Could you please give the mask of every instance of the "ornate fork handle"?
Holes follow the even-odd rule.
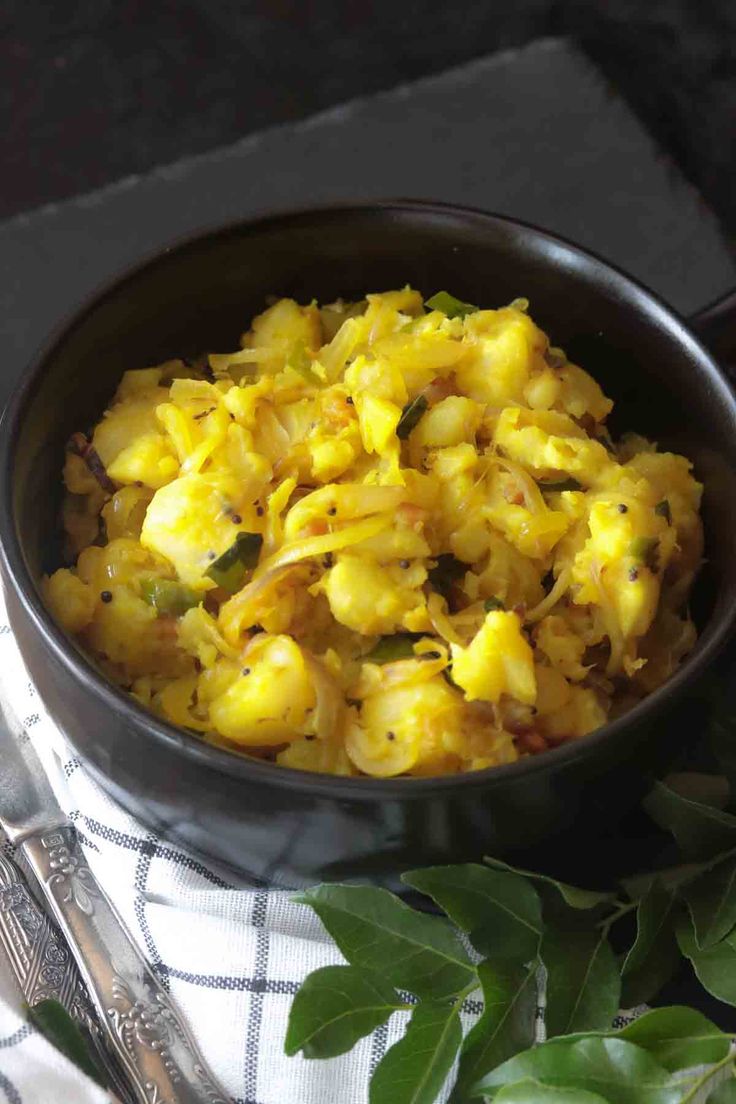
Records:
[[[79,845],[73,827],[61,827],[28,837],[21,845],[74,956],[110,1046],[124,1072],[135,1099],[140,1104],[230,1104],[230,1099],[216,1082],[168,996],[129,937],[117,913],[96,882]]]

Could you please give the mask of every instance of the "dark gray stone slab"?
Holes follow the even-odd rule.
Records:
[[[27,359],[59,319],[102,281],[138,258],[190,231],[261,212],[332,200],[395,196],[436,198],[485,208],[535,222],[590,247],[645,281],[684,313],[692,311],[736,284],[736,268],[712,215],[659,152],[626,106],[605,84],[587,60],[564,40],[543,40],[523,49],[492,56],[437,76],[328,111],[304,122],[259,133],[233,146],[14,219],[0,226],[0,346],[3,350],[0,401],[8,393]]]

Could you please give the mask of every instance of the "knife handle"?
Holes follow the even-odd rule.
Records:
[[[131,939],[117,913],[97,883],[79,845],[73,827],[59,827],[26,838],[21,846],[72,952],[110,1046],[125,1073],[136,1102],[140,1104],[232,1104],[216,1081],[168,996]]]
[[[9,858],[0,854],[0,946],[4,951],[26,1003],[31,1008],[44,1001],[55,1000],[63,1006],[85,1035],[110,1085],[117,1093],[116,1099],[130,1104],[130,1098],[116,1062],[109,1053],[93,1008],[75,962],[64,940],[34,896],[21,869]]]

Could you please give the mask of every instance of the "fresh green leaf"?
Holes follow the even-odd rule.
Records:
[[[637,933],[635,941],[625,958],[622,968],[622,1003],[624,1007],[630,1008],[650,1000],[674,973],[680,960],[680,956],[674,931],[674,917],[675,895],[655,880],[642,897],[637,908]]]
[[[485,613],[487,612],[506,609],[504,602],[496,596],[493,596],[486,599],[483,604]]]
[[[449,318],[464,317],[468,314],[477,312],[479,308],[476,306],[462,301],[445,291],[440,291],[425,301],[425,306],[431,310],[437,310],[442,312]]]
[[[377,664],[381,664],[404,658],[415,658],[414,643],[422,638],[423,634],[405,633],[396,633],[381,637],[370,651],[359,658]]]
[[[456,1084],[451,1101],[460,1102],[467,1091],[486,1073],[515,1054],[531,1046],[535,1038],[538,964],[536,960],[525,966],[498,955],[492,960],[486,960],[478,966],[478,973],[483,992],[484,1011],[464,1040]]]
[[[665,785],[680,796],[692,801],[719,809],[724,809],[728,803],[730,791],[729,784],[725,776],[699,772],[688,771],[670,773],[662,780]]]
[[[652,1010],[619,1031],[617,1036],[645,1049],[660,1065],[672,1071],[713,1064],[723,1059],[730,1049],[730,1037],[721,1031],[701,1013],[689,1007],[673,1006]]]
[[[613,897],[613,893],[578,888],[545,875],[513,867],[498,859],[486,855],[483,862],[495,869],[508,871],[535,880],[541,893],[547,887],[553,889],[570,908],[580,910],[589,910],[611,901]]]
[[[583,1089],[572,1089],[568,1087],[561,1089],[543,1085],[535,1080],[526,1079],[513,1085],[504,1086],[493,1098],[496,1104],[607,1104],[606,1100],[598,1094],[589,1092]]]
[[[581,483],[573,477],[568,477],[564,479],[555,481],[537,481],[539,487],[542,492],[552,492],[579,491],[583,489]]]
[[[709,868],[710,863],[683,863],[649,872],[635,875],[621,879],[621,884],[631,899],[635,900],[645,895],[656,881],[665,890],[673,891],[694,878],[700,873]]]
[[[692,917],[697,943],[701,949],[706,949],[721,941],[736,925],[736,854],[719,861],[683,887],[682,895],[688,906]]]
[[[726,1079],[719,1083],[715,1089],[711,1092],[707,1099],[707,1104],[736,1104],[736,1078],[732,1072]]]
[[[702,985],[714,996],[728,1004],[736,1005],[736,930],[732,932],[718,943],[704,950],[698,947],[691,916],[687,914],[680,914],[676,924],[676,934],[681,951],[691,962],[694,970]]]
[[[587,1036],[573,1040],[553,1039],[512,1058],[483,1078],[474,1088],[474,1094],[495,1101],[502,1087],[528,1079],[536,1080],[546,1087],[562,1090],[582,1090],[601,1096],[609,1104],[677,1104],[681,1101],[683,1084],[688,1085],[687,1081],[676,1079],[643,1049],[623,1039],[603,1036]]]
[[[379,972],[392,984],[427,999],[447,997],[458,993],[475,980],[476,974],[464,949],[446,920],[416,912],[384,888],[334,884],[318,886],[307,890],[295,899],[314,909],[346,959],[352,965]]]
[[[649,815],[659,826],[672,832],[684,856],[692,860],[707,859],[736,846],[736,817],[717,809],[681,796],[662,782],[656,782],[653,789],[644,801],[644,807]]]
[[[60,1052],[88,1076],[100,1085],[104,1086],[106,1082],[93,1058],[89,1045],[79,1027],[61,1003],[53,999],[44,999],[27,1009],[27,1017],[36,1029]]]
[[[371,1104],[433,1104],[441,1090],[454,1061],[462,1039],[462,1028],[458,1011],[455,1006],[438,1002],[425,1002],[416,1006],[405,1035],[389,1049],[375,1070],[371,1079],[369,1100]]]
[[[154,608],[160,613],[165,615],[180,616],[188,610],[197,606],[202,600],[203,594],[177,581],[158,578],[142,579],[140,584],[141,596],[146,603]]]
[[[263,541],[262,535],[257,533],[239,532],[231,546],[209,566],[205,574],[220,587],[232,594],[238,591],[242,585],[248,570],[256,566]]]
[[[467,565],[450,553],[443,553],[435,557],[436,565],[428,570],[428,581],[430,586],[434,591],[447,598],[453,585],[464,577],[468,569]]]
[[[403,408],[396,430],[397,437],[402,440],[406,439],[422,418],[428,407],[428,401],[425,395],[420,394]]]
[[[478,863],[461,865],[432,867],[408,872],[402,876],[402,881],[432,898],[457,926],[468,933],[472,944],[480,953],[493,955],[496,960],[501,953],[511,961],[527,962],[536,957],[542,926],[541,910],[538,896],[531,882],[519,875],[491,869]]]
[[[604,934],[594,929],[564,929],[551,926],[546,928],[541,942],[540,955],[547,972],[545,1021],[548,1036],[569,1034],[575,1032],[609,1029],[619,1006],[621,980],[613,952]]]
[[[395,990],[380,974],[349,966],[325,966],[308,975],[295,996],[290,1011],[284,1049],[289,1057],[301,1050],[306,1058],[328,1058],[350,1051],[357,1041],[388,1020],[392,1013],[404,1005]]]

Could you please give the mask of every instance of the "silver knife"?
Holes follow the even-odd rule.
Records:
[[[136,1104],[231,1104],[231,1100],[217,1083],[175,1007],[124,928],[121,919],[95,879],[81,849],[74,828],[60,808],[27,734],[0,705],[0,822],[10,840],[23,855],[73,955],[110,1048],[125,1076],[125,1081]]]
[[[0,853],[0,945],[10,966],[25,1002],[31,1008],[46,1000],[59,1001],[86,1037],[102,1071],[106,1074],[109,1087],[116,1092],[115,1101],[133,1104],[117,1062],[108,1049],[105,1038],[74,960],[62,936],[38,901],[22,869],[7,856]]]

